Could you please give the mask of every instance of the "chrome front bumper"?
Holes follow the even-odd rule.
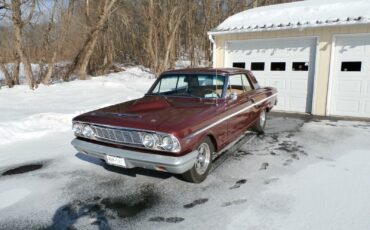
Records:
[[[132,168],[137,167],[160,171],[166,171],[172,173],[178,174],[182,174],[192,168],[195,163],[198,153],[197,151],[191,152],[183,156],[177,157],[167,156],[145,153],[122,149],[114,148],[88,142],[77,139],[74,139],[71,143],[79,152],[87,155],[105,160],[107,155],[124,158],[126,164],[126,168]]]

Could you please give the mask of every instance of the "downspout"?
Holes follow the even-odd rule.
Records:
[[[215,68],[216,66],[215,56],[216,52],[216,46],[215,42],[214,37],[212,34],[208,33],[208,37],[210,41],[212,44],[212,67]]]

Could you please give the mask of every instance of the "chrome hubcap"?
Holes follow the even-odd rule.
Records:
[[[206,143],[202,143],[198,148],[198,154],[195,165],[195,169],[198,174],[201,175],[205,173],[207,169],[210,162],[211,157],[211,153],[209,145]]]
[[[266,114],[265,110],[262,110],[260,116],[260,126],[263,127],[264,127],[266,120]]]

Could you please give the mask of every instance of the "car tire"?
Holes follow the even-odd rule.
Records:
[[[264,133],[264,131],[266,124],[266,120],[267,114],[266,110],[261,110],[259,117],[255,124],[253,125],[252,130],[260,134]]]
[[[212,162],[212,154],[214,153],[215,149],[214,145],[209,137],[206,137],[198,147],[197,149],[199,153],[197,157],[196,161],[193,167],[189,170],[183,174],[183,177],[186,181],[194,183],[199,183],[205,180],[211,168]]]

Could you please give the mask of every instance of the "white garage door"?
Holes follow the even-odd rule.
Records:
[[[278,110],[298,112],[311,112],[312,104],[313,81],[315,65],[316,39],[312,38],[299,38],[295,39],[283,39],[263,40],[241,41],[230,41],[226,43],[225,58],[225,67],[239,67],[252,70],[259,82],[261,86],[272,86],[278,88],[278,104],[275,109]]]
[[[351,116],[358,117],[370,117],[370,35],[362,35],[360,36],[337,37],[335,41],[334,60],[332,70],[331,96],[329,100],[329,114],[332,115]]]

